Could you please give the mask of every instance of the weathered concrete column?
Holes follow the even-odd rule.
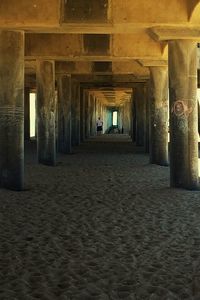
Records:
[[[96,100],[95,98],[91,93],[90,98],[90,134],[91,136],[95,136],[96,134]]]
[[[146,113],[146,136],[145,149],[145,153],[149,153],[150,151],[150,82],[149,80],[146,84]]]
[[[54,61],[37,61],[37,71],[36,75],[37,83],[37,143],[38,161],[43,164],[55,166],[56,162],[56,138],[55,127],[56,111],[55,88],[55,65]]]
[[[63,153],[67,154],[71,153],[71,75],[63,75],[58,78],[58,132],[58,152]]]
[[[121,133],[121,131],[123,126],[123,122],[124,110],[124,106],[120,106],[118,112],[118,127]]]
[[[200,105],[198,100],[197,104],[198,108],[198,133],[200,136]]]
[[[144,86],[145,85],[141,84],[137,86],[134,91],[134,97],[136,108],[136,146],[140,146],[144,147],[145,146],[146,134],[146,100],[144,92]]]
[[[132,103],[130,101],[126,101],[123,106],[122,111],[122,122],[120,130],[122,129],[123,126],[123,133],[127,134],[131,134],[131,111]]]
[[[24,32],[0,31],[0,186],[10,189],[17,190],[22,190],[24,187]]]
[[[72,146],[76,146],[80,145],[80,87],[79,83],[74,80],[73,82],[72,80]]]
[[[85,134],[85,123],[86,119],[85,112],[85,107],[86,103],[85,98],[85,94],[83,89],[81,86],[80,91],[80,141],[83,142],[84,142],[86,137]]]
[[[26,87],[24,90],[24,139],[26,140],[30,140],[30,101],[29,97],[30,93],[30,89]]]
[[[197,101],[197,48],[195,42],[191,41],[178,40],[178,41],[169,41],[169,84],[170,94],[169,92],[170,100],[170,181],[172,187],[178,187],[190,189],[197,189],[199,185],[198,166],[198,124]]]
[[[131,103],[131,127],[130,132],[131,130],[130,135],[131,137],[133,142],[136,142],[136,106],[134,91],[135,91],[133,88],[132,92]]]
[[[88,91],[85,91],[85,119],[86,117],[85,124],[85,132],[86,138],[87,140],[90,136],[90,96]]]
[[[168,68],[164,66],[162,67],[157,66],[153,67],[150,67],[150,127],[150,163],[156,164],[164,166],[168,166]]]
[[[100,117],[102,120],[102,114],[101,103],[99,99],[96,99],[96,118]]]

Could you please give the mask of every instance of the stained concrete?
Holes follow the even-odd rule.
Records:
[[[90,137],[90,96],[88,91],[85,91],[85,135],[86,139]]]
[[[181,187],[191,189],[195,189],[199,187],[198,162],[198,123],[197,100],[197,66],[196,43],[191,41],[181,41],[169,41],[169,85],[170,107],[170,159],[171,181],[171,187]]]
[[[0,186],[12,189],[19,190],[24,189],[24,35],[22,32],[4,31],[0,31]]]
[[[27,88],[25,88],[24,93],[24,136],[25,140],[29,140],[30,138],[30,98],[29,100],[30,94],[30,90],[27,86]]]
[[[69,75],[63,75],[58,78],[58,108],[58,150],[59,152],[68,154],[71,153],[72,149],[71,136],[71,99],[72,95],[71,94],[71,76]]]
[[[83,88],[80,88],[80,142],[84,142],[86,137],[85,134],[86,118],[86,109],[85,111],[86,102],[84,90]]]
[[[78,81],[72,80],[71,83],[71,93],[72,91],[71,98],[72,96],[71,105],[71,130],[72,146],[78,146],[80,143],[80,85]]]
[[[135,110],[136,128],[135,137],[136,145],[145,147],[146,135],[146,108],[147,110],[146,103],[146,96],[144,88],[144,85],[140,84],[134,89],[133,94],[135,105]]]
[[[150,162],[155,163],[161,165],[169,165],[168,156],[168,126],[169,111],[168,88],[168,67],[150,67],[150,121],[151,125],[150,130],[151,128],[150,135]]]
[[[55,83],[55,63],[52,61],[48,61],[38,60],[37,63],[37,140],[38,162],[40,163],[54,166],[56,163],[56,133],[55,129],[56,111]]]
[[[91,93],[90,98],[90,136],[95,136],[96,134],[96,119],[97,121],[96,112],[96,100],[95,98]]]

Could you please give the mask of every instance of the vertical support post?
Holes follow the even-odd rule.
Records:
[[[131,105],[131,135],[130,133],[133,142],[136,142],[136,109],[135,94],[135,89],[132,89]]]
[[[71,153],[71,100],[71,75],[63,75],[58,78],[58,151],[61,153],[67,154]]]
[[[95,136],[96,134],[96,101],[95,97],[91,94],[90,95],[90,134],[91,136]]]
[[[23,190],[24,186],[24,32],[4,31],[0,31],[0,186],[10,189],[17,190]]]
[[[198,161],[198,123],[197,100],[197,48],[195,42],[186,40],[177,40],[173,41],[169,41],[169,79],[170,113],[170,181],[172,187],[176,187],[190,189],[194,190],[199,188]]]
[[[86,120],[85,111],[85,104],[86,106],[85,99],[85,95],[84,90],[81,86],[80,91],[80,141],[83,142],[85,141],[85,124]]]
[[[29,100],[30,93],[30,89],[27,87],[25,87],[24,92],[24,139],[26,140],[30,140],[30,98]]]
[[[146,132],[146,100],[144,97],[144,88],[143,84],[138,84],[138,85],[135,89],[134,97],[136,108],[136,146],[140,146],[144,147],[145,146]]]
[[[80,87],[79,83],[74,80],[72,80],[72,146],[78,146],[80,143]]]
[[[145,148],[145,152],[148,153],[150,152],[150,84],[148,81],[147,84],[145,88],[146,90],[146,137]]]
[[[150,163],[156,164],[164,166],[168,166],[169,162],[168,161],[168,71],[167,67],[159,67],[150,67],[150,127]]]
[[[56,166],[56,134],[55,130],[56,110],[55,87],[55,65],[54,61],[48,61],[39,60],[37,63],[37,69],[36,73],[37,83],[37,144],[38,162],[47,165]]]
[[[88,91],[85,91],[85,118],[86,116],[85,125],[85,130],[86,138],[88,139],[90,136],[90,96]]]

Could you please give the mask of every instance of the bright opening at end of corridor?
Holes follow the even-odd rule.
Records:
[[[30,93],[30,99],[29,97],[30,105],[30,138],[34,138],[36,134],[35,125],[36,127],[36,93]]]
[[[118,117],[118,113],[119,112],[115,111],[113,113],[113,126],[117,126],[118,122],[117,121]]]

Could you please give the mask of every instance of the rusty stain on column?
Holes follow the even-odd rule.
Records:
[[[71,153],[71,76],[69,75],[63,75],[58,78],[58,151],[66,154]]]
[[[170,176],[171,186],[195,190],[199,188],[198,161],[198,122],[197,99],[197,51],[196,42],[185,40],[169,41],[169,78],[170,100]]]
[[[55,65],[54,61],[49,61],[37,60],[37,71],[36,75],[37,81],[37,144],[38,160],[41,164],[56,166],[56,139],[55,128],[56,110],[55,87]]]
[[[150,163],[156,164],[164,166],[168,166],[168,104],[168,71],[167,67],[150,67]]]
[[[0,31],[0,185],[6,188],[16,190],[23,190],[24,186],[24,33],[19,31],[18,32],[10,31]]]

